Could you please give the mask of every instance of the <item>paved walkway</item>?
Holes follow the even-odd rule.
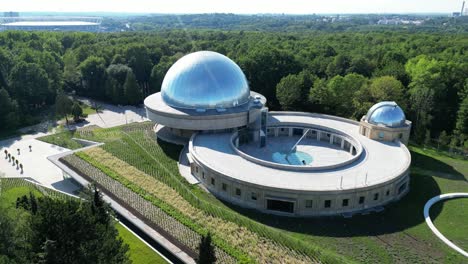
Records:
[[[23,128],[20,131],[26,132],[30,130],[31,134],[20,136],[0,141],[0,177],[27,177],[46,186],[65,192],[73,194],[78,188],[72,181],[63,179],[62,171],[51,163],[46,157],[54,155],[70,150],[37,140],[36,138],[55,133],[48,130],[54,122],[45,121],[37,125]],[[98,104],[102,107],[102,111],[98,114],[90,114],[83,123],[68,126],[68,129],[75,129],[86,126],[95,125],[106,128],[134,122],[140,122],[147,121],[145,109],[141,107],[127,106],[115,106],[110,104],[99,102],[84,98],[77,98],[81,101],[89,105]],[[23,164],[24,171],[23,174],[5,158],[4,151],[6,149],[11,153]],[[32,145],[32,152],[29,152],[29,145]],[[16,154],[19,147],[20,155]]]
[[[78,127],[90,125],[97,125],[101,127],[106,128],[117,126],[130,123],[148,121],[146,117],[146,111],[143,107],[127,106],[117,106],[90,99],[78,97],[77,99],[84,103],[92,106],[93,105],[97,104],[102,107],[102,111],[98,114],[91,114],[86,118],[86,122],[82,125],[78,125]]]
[[[179,157],[178,167],[179,169],[179,173],[191,184],[197,184],[201,182],[191,173],[191,171],[189,159],[189,153],[187,145],[182,149],[182,150]]]
[[[468,193],[447,193],[449,194],[444,194],[436,196],[432,198],[425,204],[424,209],[424,217],[427,224],[433,233],[446,244],[450,247],[458,252],[464,256],[468,258],[468,252],[464,251],[464,250],[457,246],[443,235],[443,234],[439,232],[437,228],[435,227],[430,218],[429,211],[432,205],[440,201],[448,199],[457,198],[468,198]]]
[[[63,178],[62,171],[47,160],[47,157],[56,154],[68,151],[68,149],[49,144],[35,139],[38,135],[11,139],[0,141],[0,152],[1,156],[0,161],[0,176],[5,177],[27,177],[48,187],[72,194],[79,188],[75,185],[69,180]],[[24,169],[23,173],[6,158],[4,152],[5,149],[9,151],[22,164]],[[30,144],[32,147],[32,151],[29,151]],[[20,149],[20,154],[18,155],[17,149]]]

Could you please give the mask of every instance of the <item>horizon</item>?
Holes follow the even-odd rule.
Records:
[[[377,14],[448,14],[461,11],[462,0],[450,0],[446,1],[434,0],[418,0],[412,1],[398,0],[394,1],[388,0],[373,1],[367,0],[344,1],[336,0],[320,0],[316,1],[296,0],[271,2],[266,0],[258,0],[253,2],[243,1],[236,2],[221,0],[217,1],[203,0],[194,2],[186,0],[174,0],[170,2],[143,0],[135,0],[131,2],[120,0],[115,1],[109,0],[102,0],[98,1],[86,0],[67,2],[52,0],[37,1],[33,0],[21,0],[17,1],[4,3],[0,8],[0,12],[39,13],[106,13],[148,15],[152,14],[171,15],[204,14],[224,13],[242,15],[275,14],[282,15],[331,15],[340,14],[344,15]]]

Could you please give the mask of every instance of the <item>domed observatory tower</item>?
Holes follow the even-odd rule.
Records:
[[[185,56],[178,60],[168,71],[165,76],[161,87],[161,91],[147,97],[144,102],[147,112],[147,117],[157,124],[155,128],[158,137],[164,140],[182,142],[189,139],[192,134],[197,131],[213,132],[230,130],[247,127],[260,128],[260,119],[266,100],[262,95],[250,91],[245,75],[237,64],[227,57],[219,53],[208,51],[199,51]]]
[[[361,118],[359,132],[363,135],[374,140],[385,141],[399,141],[406,145],[409,139],[411,127],[411,121],[407,120],[403,111],[394,101],[383,101],[372,106],[367,113]]]

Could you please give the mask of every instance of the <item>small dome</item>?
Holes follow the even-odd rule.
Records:
[[[248,102],[250,94],[250,90],[245,75],[237,64],[227,57],[219,53],[208,51],[200,51],[186,55],[173,64],[166,74],[163,81],[161,89],[161,96],[165,103],[174,107],[196,109],[230,108]]]
[[[379,124],[384,125],[388,127],[399,127],[404,126],[406,119],[405,115],[403,111],[395,102],[389,101],[383,101],[372,106],[367,113],[366,118],[367,122],[372,124],[379,125]]]

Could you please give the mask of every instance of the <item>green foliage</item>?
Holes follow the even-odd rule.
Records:
[[[79,104],[80,103],[75,102],[71,108],[71,113],[73,116],[75,122],[79,120],[83,113],[83,110]]]
[[[72,107],[72,101],[67,95],[60,91],[59,92],[56,97],[55,102],[56,114],[59,116],[65,116],[67,124],[68,124],[68,119],[67,115],[71,113]]]
[[[6,90],[2,88],[0,91],[0,123],[2,124],[2,128],[8,129],[12,129],[16,128],[19,122],[19,114],[20,116],[18,105],[16,101],[17,100],[12,100],[9,94]]]
[[[74,136],[74,131],[63,131],[65,132],[61,132],[50,135],[37,138],[38,140],[55,145],[70,149],[77,149],[83,147],[81,144],[76,141],[72,139],[75,135]]]
[[[456,129],[456,133],[459,134],[467,135],[468,137],[468,97],[467,95],[461,103],[459,109],[457,113]]]
[[[420,142],[424,140],[426,128],[435,136],[445,129],[448,134],[465,135],[463,140],[457,139],[461,146],[467,137],[463,129],[464,117],[463,102],[467,92],[468,64],[465,58],[466,42],[463,35],[450,33],[448,28],[465,31],[466,19],[433,18],[422,26],[408,28],[371,26],[368,22],[379,17],[354,17],[344,22],[319,22],[321,16],[272,16],[264,17],[218,14],[208,15],[180,16],[188,28],[194,25],[211,28],[209,21],[222,19],[223,23],[216,23],[217,30],[164,31],[160,30],[149,33],[136,32],[95,34],[91,33],[19,32],[0,32],[0,88],[8,92],[0,92],[1,104],[9,106],[0,110],[1,130],[9,130],[32,123],[37,115],[55,104],[56,95],[62,91],[119,104],[138,104],[144,96],[159,91],[166,72],[177,59],[190,52],[201,50],[213,50],[225,54],[239,64],[246,76],[251,89],[266,96],[269,108],[276,111],[282,109],[276,89],[282,79],[291,74],[296,75],[304,71],[318,77],[306,90],[295,96],[292,91],[280,100],[290,99],[309,98],[298,104],[283,103],[285,109],[321,112],[359,119],[370,106],[382,99],[397,101],[404,109],[407,116],[413,123],[414,139]],[[158,28],[178,28],[179,22],[166,24],[176,18],[169,16],[160,16],[148,18],[131,18],[141,21],[159,20]],[[138,89],[131,80],[129,101],[124,89],[127,72],[133,71]],[[423,33],[438,27],[444,21],[444,32]],[[263,21],[276,21],[264,26]],[[258,32],[260,27],[271,32]],[[245,21],[241,25],[232,21]],[[245,31],[232,31],[235,27]],[[222,32],[219,27],[231,30]],[[372,27],[380,29],[368,31]],[[146,24],[145,29],[153,27]],[[352,31],[357,28],[364,31]],[[345,27],[351,31],[344,32]]]
[[[128,71],[126,77],[124,85],[124,89],[125,97],[127,101],[127,103],[131,105],[135,105],[139,103],[143,100],[142,95],[140,88],[137,83],[135,76],[132,71]]]
[[[127,253],[128,248],[119,237],[115,226],[108,224],[114,221],[108,211],[107,203],[100,203],[99,208],[105,208],[100,215],[92,209],[97,204],[78,199],[72,198],[64,194],[40,187],[20,179],[2,179],[0,183],[2,187],[0,199],[0,256],[2,263],[119,263],[130,263]],[[16,208],[11,206],[12,200],[16,198]]]
[[[281,79],[276,88],[276,95],[281,106],[285,110],[299,110],[303,109],[306,102],[305,98],[303,96],[310,88],[313,82],[312,76],[307,72],[302,72],[298,74],[291,74]]]
[[[212,264],[216,262],[216,257],[214,253],[214,248],[211,242],[211,233],[209,233],[205,236],[202,236],[201,239],[199,247],[199,255],[197,261],[197,263],[202,264]]]

